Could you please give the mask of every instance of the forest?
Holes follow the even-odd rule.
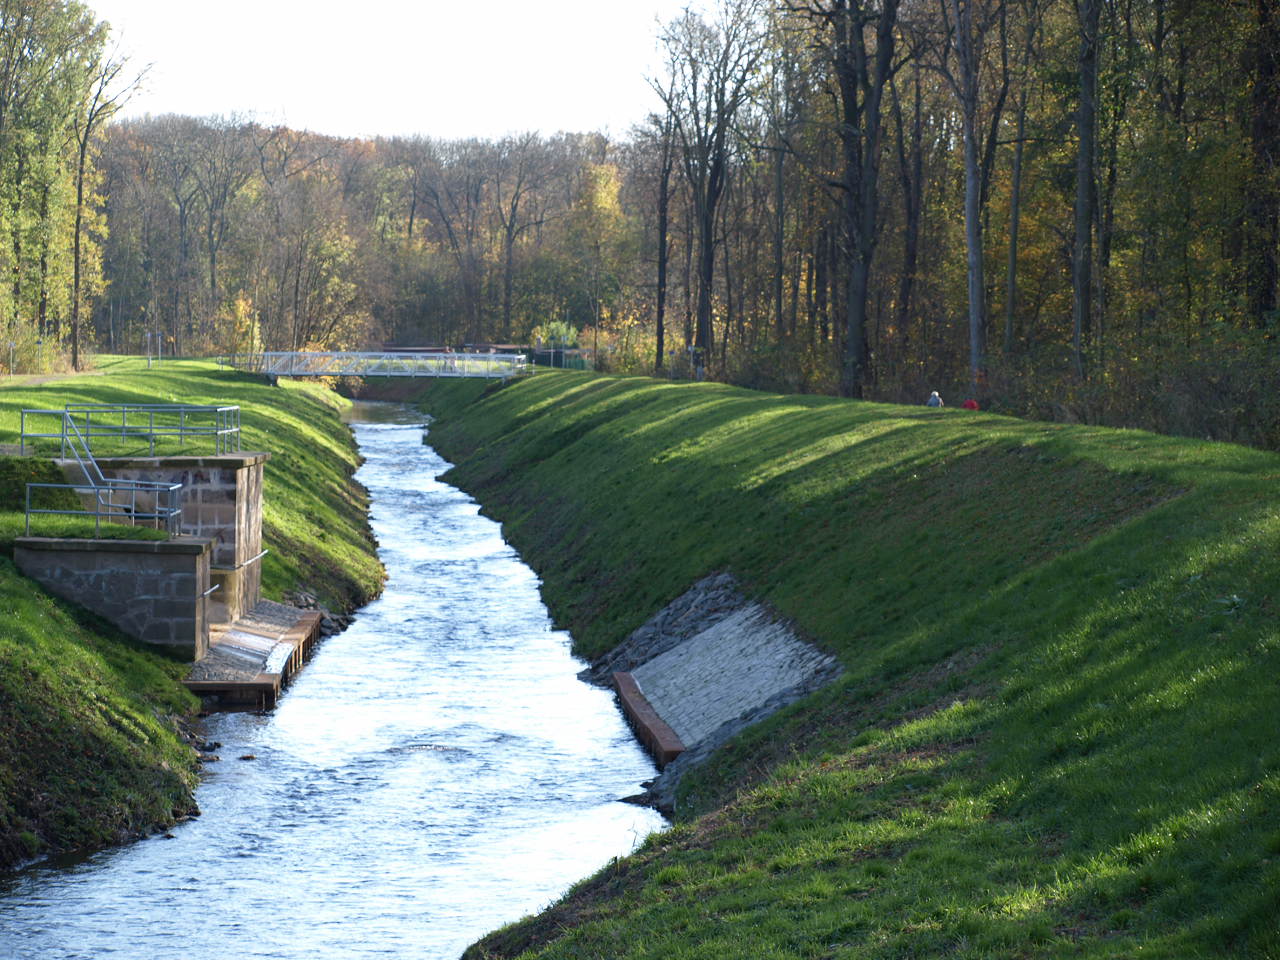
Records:
[[[577,346],[598,369],[676,377],[703,376],[756,388],[919,403],[937,389],[950,406],[972,397],[985,409],[1043,419],[1121,425],[1280,448],[1276,337],[1280,238],[1280,14],[1279,0],[729,0],[656,26],[662,69],[635,81],[653,103],[648,121],[616,137],[597,132],[517,132],[501,139],[341,138],[262,124],[249,117],[125,116],[130,91],[147,78],[112,52],[109,27],[82,4],[65,0],[0,0],[0,307],[5,323],[0,365],[9,372],[91,363],[93,351],[209,355],[266,350],[442,345]]]

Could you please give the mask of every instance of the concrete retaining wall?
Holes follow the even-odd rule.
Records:
[[[830,670],[834,665],[831,658],[795,637],[793,633],[760,605],[751,602],[688,640],[632,669],[631,674],[646,699],[686,745],[695,745],[732,720],[749,713],[778,694],[805,684],[809,679]]]
[[[93,540],[26,537],[15,540],[14,559],[19,569],[53,593],[101,615],[128,634],[143,641],[173,648],[196,660],[207,652],[209,641],[208,599],[201,595],[208,589],[213,541],[207,538],[187,538],[165,541]]]

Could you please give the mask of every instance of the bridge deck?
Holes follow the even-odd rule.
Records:
[[[333,351],[329,352],[270,352],[237,357],[225,358],[225,362],[238,369],[275,376],[448,377],[471,377],[505,379],[528,372],[527,358],[521,354],[461,353],[420,353]]]

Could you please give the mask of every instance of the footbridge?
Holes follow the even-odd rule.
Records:
[[[220,361],[237,369],[273,376],[309,377],[315,376],[403,377],[470,377],[504,379],[528,373],[527,358],[521,354],[439,352],[435,353],[333,351],[329,352],[269,352],[225,358]]]

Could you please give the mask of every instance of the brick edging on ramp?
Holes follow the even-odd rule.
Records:
[[[632,724],[640,741],[650,750],[660,770],[686,750],[685,745],[674,731],[658,714],[645,697],[632,675],[627,672],[614,672],[612,678],[625,713]]]

